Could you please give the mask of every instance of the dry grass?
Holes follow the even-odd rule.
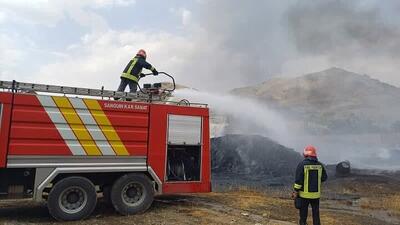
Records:
[[[398,215],[400,215],[400,194],[395,194],[397,195],[388,196],[380,198],[373,197],[365,198],[361,199],[360,204],[361,208],[365,209],[376,210],[389,210]]]
[[[249,212],[257,214],[269,219],[276,219],[294,222],[298,220],[298,211],[294,208],[292,200],[286,197],[282,197],[283,192],[261,192],[244,187],[232,192],[217,194],[214,197],[218,198],[218,195],[222,195],[224,204],[230,205]],[[321,220],[323,224],[332,225],[344,224],[349,225],[364,224],[385,224],[385,223],[370,217],[370,213],[362,210],[367,209],[361,200],[360,202],[361,209],[355,214],[344,211],[331,211],[324,208],[324,206],[321,207]],[[383,198],[384,199],[378,197],[373,199],[375,207],[369,210],[389,210],[400,213],[400,194],[392,196]],[[347,194],[354,194],[354,190],[350,188],[345,188],[340,191]],[[342,204],[351,204],[344,201],[333,201],[335,205]],[[312,224],[310,211],[309,216],[309,224]],[[377,199],[381,201],[380,205],[376,203]],[[383,193],[380,193],[380,196],[388,196]],[[323,199],[321,203],[325,203]],[[393,216],[397,216],[394,213]],[[366,204],[370,205],[371,203]]]
[[[104,205],[100,205],[93,216],[86,221],[80,221],[72,224],[79,224],[84,225],[88,224],[111,225],[131,224],[135,225],[142,224],[167,225],[171,224],[184,225],[223,224],[229,225],[233,224],[248,225],[261,224],[266,225],[277,224],[281,225],[294,224],[298,221],[298,211],[294,207],[288,191],[283,189],[274,191],[268,190],[259,191],[245,187],[240,187],[233,191],[165,197],[157,200],[147,213],[123,218]],[[396,222],[386,222],[374,216],[373,212],[385,210],[392,211],[391,217],[400,216],[400,192],[391,193],[384,189],[375,188],[372,186],[368,188],[375,191],[373,196],[362,196],[358,206],[353,206],[346,201],[331,199],[321,201],[321,220],[324,225],[355,225],[359,224],[366,225],[399,224]],[[40,205],[33,205],[29,202],[0,202],[0,223],[15,224],[54,224],[45,207]],[[347,186],[339,190],[342,193],[354,194],[353,190]],[[309,224],[312,224],[310,212],[309,217]],[[343,210],[344,207],[352,210]]]
[[[231,195],[236,202],[238,207],[241,209],[248,210],[252,208],[263,206],[265,206],[267,202],[270,203],[272,199],[257,192],[249,190],[241,190],[243,191],[233,192],[228,195]]]
[[[361,225],[359,224],[365,225],[366,223],[361,220],[362,219],[357,217],[357,216],[345,214],[341,214],[329,212],[322,212],[321,217],[321,223],[327,225]],[[308,221],[308,224],[312,224],[312,222],[311,217]]]
[[[387,207],[387,209],[394,210],[392,211],[399,213],[400,215],[400,195],[396,195],[394,196],[389,199],[388,198],[386,202],[385,200],[385,204]]]

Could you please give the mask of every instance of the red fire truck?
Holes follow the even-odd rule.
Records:
[[[147,89],[136,94],[94,89],[4,81],[0,81],[0,168],[0,198],[32,198],[36,201],[46,201],[50,214],[58,220],[78,220],[88,217],[95,208],[98,197],[102,195],[119,213],[125,215],[143,212],[151,206],[155,195],[178,193],[211,192],[210,173],[209,111],[205,104],[191,104],[184,100],[184,104],[165,101],[166,91],[160,89],[161,85],[147,85]],[[114,98],[121,99],[115,102]]]

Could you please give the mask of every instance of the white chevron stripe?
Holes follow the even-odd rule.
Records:
[[[73,132],[65,119],[62,115],[60,111],[51,97],[52,96],[44,96],[38,95],[38,98],[48,115],[56,127],[58,131],[71,151],[73,155],[86,155],[86,153],[79,142],[77,138]]]
[[[102,131],[89,111],[86,106],[82,99],[76,98],[69,98],[70,101],[75,110],[81,119],[86,128],[89,132],[98,147],[101,151],[103,155],[116,155]]]

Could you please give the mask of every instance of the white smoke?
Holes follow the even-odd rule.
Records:
[[[230,124],[228,129],[215,129],[216,133],[212,134],[214,136],[222,136],[222,135],[235,133],[240,134],[257,134],[265,136],[286,145],[290,145],[290,135],[284,118],[264,104],[258,102],[250,99],[234,96],[227,94],[223,94],[204,92],[188,89],[182,89],[175,92],[175,97],[179,99],[188,99],[192,102],[199,102],[208,104],[211,112],[211,120],[219,119],[218,123],[223,127],[226,123]],[[221,121],[221,117],[229,118],[227,120]]]
[[[357,168],[380,169],[400,169],[396,159],[400,156],[400,150],[384,149],[374,144],[367,145],[365,139],[357,136],[357,135],[349,137],[345,135],[333,136],[326,136],[310,135],[305,132],[290,126],[291,119],[285,117],[264,104],[248,98],[239,97],[227,94],[204,92],[191,89],[181,89],[174,93],[175,99],[170,100],[177,101],[183,99],[187,99],[192,103],[203,103],[208,104],[210,111],[212,136],[216,137],[228,134],[258,134],[270,138],[278,143],[294,149],[300,153],[307,144],[313,144],[319,149],[318,153],[319,159],[328,164],[334,164],[341,161],[348,160]],[[221,121],[220,117],[227,118]]]

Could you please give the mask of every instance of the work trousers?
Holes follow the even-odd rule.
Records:
[[[319,203],[321,201],[318,199],[309,199],[301,198],[301,207],[299,211],[300,213],[300,222],[299,220],[300,225],[306,225],[307,223],[306,224],[308,213],[308,208],[311,203],[312,210],[313,224],[314,225],[320,225]]]
[[[130,93],[135,93],[137,90],[137,83],[135,81],[122,77],[121,76],[121,80],[118,88],[117,91],[122,92],[124,92],[127,86],[129,85]],[[115,98],[115,100],[117,100],[120,98]],[[129,101],[132,99],[126,99]]]
[[[127,86],[129,85],[130,93],[135,93],[137,90],[137,83],[135,81],[122,77],[121,76],[120,86],[119,84],[118,91],[123,92],[124,92]]]

